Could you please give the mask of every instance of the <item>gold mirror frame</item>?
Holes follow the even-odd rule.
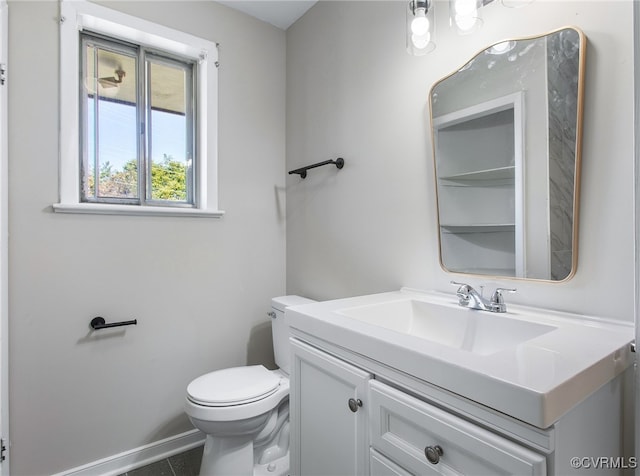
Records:
[[[578,253],[579,201],[582,142],[582,126],[586,46],[586,38],[583,32],[576,27],[568,26],[551,31],[543,34],[507,40],[493,44],[477,53],[459,69],[451,73],[435,83],[430,90],[429,99],[431,126],[434,175],[436,183],[436,196],[439,254],[440,265],[444,271],[459,274],[525,280],[545,281],[554,283],[567,281],[575,275],[577,269]],[[559,60],[551,54],[547,48],[549,41],[557,41],[562,48],[574,46],[578,48],[577,61],[573,60],[572,68],[577,66],[577,77],[575,81],[575,140],[572,144],[565,140],[560,140],[560,143],[573,145],[573,184],[569,190],[569,180],[565,181],[565,193],[572,192],[572,207],[567,206],[563,209],[556,207],[562,214],[562,210],[571,211],[571,224],[565,217],[564,234],[568,238],[570,229],[570,242],[567,238],[564,242],[568,249],[569,241],[571,254],[570,267],[566,275],[554,279],[552,273],[553,260],[552,255],[556,253],[566,255],[570,250],[553,251],[551,224],[547,229],[547,239],[548,275],[540,276],[538,271],[528,272],[533,267],[528,265],[526,261],[532,261],[532,257],[527,255],[533,251],[528,248],[535,248],[540,240],[525,236],[530,233],[526,226],[531,226],[536,220],[527,216],[530,209],[535,208],[540,212],[532,214],[532,217],[546,213],[550,224],[553,220],[550,203],[552,192],[547,193],[545,207],[541,206],[535,198],[527,195],[534,195],[529,189],[534,190],[531,182],[527,188],[525,178],[525,169],[528,164],[530,169],[536,163],[535,158],[539,156],[530,152],[535,148],[533,144],[534,128],[527,124],[527,130],[523,129],[526,122],[532,123],[535,121],[525,121],[526,116],[522,111],[526,104],[530,91],[519,89],[512,89],[513,94],[503,92],[494,100],[487,99],[485,94],[482,105],[470,105],[452,109],[448,112],[438,111],[437,102],[443,103],[442,94],[449,89],[455,89],[451,86],[443,87],[447,80],[455,79],[466,88],[466,94],[470,96],[469,88],[480,81],[469,81],[473,78],[474,68],[485,67],[489,69],[495,67],[500,58],[507,58],[510,62],[517,64],[508,54],[515,55],[515,59],[526,56],[531,49],[535,48],[542,39],[545,65],[548,68],[554,65],[550,61],[558,62]],[[463,201],[465,193],[469,193],[472,187],[480,188],[484,185],[468,185],[471,180],[479,180],[468,177],[477,173],[452,172],[439,175],[439,161],[447,165],[455,161],[442,162],[443,157],[439,157],[438,148],[443,148],[442,143],[461,144],[454,134],[461,134],[465,131],[465,138],[470,135],[464,129],[471,130],[473,122],[485,118],[480,110],[484,111],[488,114],[496,114],[493,120],[496,129],[508,127],[508,120],[503,118],[512,114],[514,142],[520,142],[514,146],[514,161],[518,160],[520,154],[520,165],[511,165],[495,168],[503,170],[495,172],[490,178],[481,179],[486,183],[495,183],[493,192],[498,196],[508,196],[508,192],[501,190],[509,187],[510,182],[514,182],[513,188],[520,191],[514,195],[514,217],[513,232],[515,244],[511,244],[509,236],[511,232],[504,231],[508,225],[494,224],[489,223],[480,226],[473,224],[468,225],[452,223],[448,225],[443,219],[443,214],[447,209],[443,207],[445,196],[457,196],[456,200]],[[459,254],[478,255],[477,250],[485,250],[487,255],[492,254],[501,259],[506,255],[511,255],[511,246],[513,246],[514,261],[513,274],[501,271],[508,268],[493,269],[489,267],[480,265],[475,270],[473,265],[462,266],[457,263],[447,262],[444,255],[453,256],[448,244],[442,245],[448,238],[454,243],[462,243],[475,234],[479,237],[483,232],[486,236],[490,233],[495,235],[494,241],[490,240],[485,236],[476,247],[475,251],[471,249],[464,251],[464,245],[457,245],[462,247],[463,253],[455,253],[457,259]],[[558,187],[551,183],[549,170],[552,165],[558,169],[558,164],[551,162],[549,149],[551,132],[549,112],[547,112],[546,122],[543,135],[547,135],[547,142],[541,147],[545,148],[544,164],[538,164],[538,168],[547,170],[546,183],[547,190]],[[499,45],[508,51],[501,57],[497,54],[485,63],[480,62],[481,58],[490,56],[489,51]],[[550,92],[556,95],[561,89],[553,89],[556,85],[550,86],[549,74],[545,71],[543,87],[547,96]],[[564,44],[566,37],[573,36],[573,32],[563,35],[565,31],[574,32],[578,35],[575,44],[571,43]],[[493,246],[500,241],[506,243],[510,249],[506,252]],[[522,80],[529,77],[529,72],[522,69],[519,73]],[[458,145],[452,145],[450,149],[453,157]],[[466,200],[464,204],[473,204],[475,200]],[[570,51],[559,49],[568,57]],[[554,139],[554,147],[558,145],[558,137]],[[517,66],[509,66],[501,69],[511,68],[517,70]],[[569,260],[565,259],[563,266],[567,267]],[[451,135],[450,139],[441,139],[446,135]],[[448,186],[453,190],[457,187],[454,191],[442,189]],[[475,139],[482,137],[476,131]],[[513,113],[503,112],[513,108]],[[490,84],[483,77],[484,85]],[[449,185],[443,185],[442,181],[448,181]],[[489,231],[474,231],[482,228]],[[549,109],[549,98],[545,109]],[[502,68],[496,67],[494,71],[498,71]],[[506,169],[515,170],[507,173]],[[519,217],[515,210],[520,210]],[[492,143],[490,139],[483,142]],[[471,152],[474,147],[466,149]],[[561,132],[565,132],[565,128],[561,128]],[[559,69],[557,77],[561,76]],[[563,134],[560,139],[566,139]],[[555,121],[560,118],[555,116]],[[438,136],[442,136],[439,142]],[[447,251],[442,250],[447,247]],[[516,106],[504,105],[509,104]]]

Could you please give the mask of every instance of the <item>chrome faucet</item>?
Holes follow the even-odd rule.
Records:
[[[501,288],[497,288],[494,292],[489,300],[486,299],[480,294],[469,284],[451,281],[451,284],[459,286],[456,295],[459,301],[459,305],[471,309],[482,310],[491,312],[502,313],[506,312],[506,305],[502,293],[507,292],[514,293],[517,289]]]

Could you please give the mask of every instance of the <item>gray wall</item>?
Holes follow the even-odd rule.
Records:
[[[287,181],[287,290],[321,300],[397,289],[403,286],[454,292],[448,281],[460,278],[476,284],[516,286],[519,292],[506,300],[633,322],[633,110],[632,1],[538,1],[524,8],[508,9],[496,1],[483,8],[485,25],[476,35],[458,36],[448,28],[448,2],[436,1],[437,48],[425,57],[410,57],[405,51],[405,3],[392,1],[366,2],[320,2],[287,31],[287,167],[291,168],[341,155],[347,161],[343,170],[312,170],[305,182],[290,176]],[[444,273],[438,261],[435,195],[428,113],[428,93],[433,83],[455,70],[485,46],[508,38],[538,34],[569,25],[580,27],[588,37],[578,269],[576,276],[565,284],[472,278]]]
[[[267,314],[271,297],[285,291],[285,161],[285,32],[212,2],[106,2],[107,6],[221,43],[219,78],[219,147],[220,207],[228,213],[220,220],[206,219],[62,215],[53,213],[50,206],[58,200],[58,47],[57,2],[10,2],[10,48],[11,68],[9,109],[10,253],[10,382],[12,475],[34,476],[62,471],[192,429],[182,410],[186,386],[195,376],[219,368],[259,362],[273,363]],[[88,323],[97,314],[111,321],[138,318],[139,325],[120,332],[90,335]]]

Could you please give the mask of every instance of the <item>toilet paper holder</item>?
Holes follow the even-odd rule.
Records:
[[[107,323],[103,317],[97,316],[92,319],[90,323],[90,327],[94,330],[124,326],[131,325],[137,325],[137,319],[112,323]]]

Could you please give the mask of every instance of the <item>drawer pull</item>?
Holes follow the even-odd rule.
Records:
[[[359,407],[363,407],[363,402],[359,399],[350,398],[348,401],[348,405],[350,410],[354,413],[358,411]]]
[[[443,455],[443,449],[438,445],[433,446],[427,446],[425,449],[425,455],[428,461],[433,464],[438,464],[441,456]]]

